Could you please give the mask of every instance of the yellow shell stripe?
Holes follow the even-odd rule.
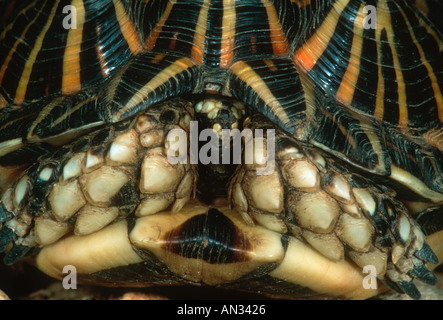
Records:
[[[304,7],[310,4],[311,0],[291,0],[292,3],[294,3],[300,7]]]
[[[413,186],[414,192],[427,199],[435,203],[443,203],[443,194],[432,190],[419,179],[405,170],[396,166],[391,165],[391,178],[397,181],[406,186]]]
[[[81,102],[73,107],[68,111],[58,118],[52,123],[53,128],[54,127],[58,125],[63,121],[65,120],[74,113],[80,109],[87,104],[97,98],[95,97],[91,97]],[[96,125],[96,123],[92,123],[88,125],[91,126],[91,127]],[[82,128],[86,128],[88,126],[82,126]]]
[[[32,7],[36,4],[33,2],[31,2],[31,3],[19,12],[15,17],[10,24],[6,26],[4,30],[0,33],[0,40],[3,40],[7,32],[10,31],[15,24],[18,19],[19,18],[24,14]]]
[[[114,7],[116,12],[116,16],[120,26],[120,29],[125,39],[128,44],[131,51],[135,56],[138,53],[142,50],[142,45],[140,41],[139,37],[136,31],[135,27],[129,17],[123,5],[120,0],[113,0]]]
[[[200,65],[203,64],[203,53],[205,50],[205,37],[207,29],[207,19],[211,0],[205,0],[200,10],[195,30],[194,37],[193,45],[191,51],[191,55]]]
[[[299,66],[300,69],[305,72],[309,72],[314,67],[318,60],[323,54],[329,43],[332,37],[341,14],[350,1],[351,0],[339,0],[334,3],[333,8],[317,30],[306,42],[302,47],[297,50],[293,58],[294,63]]]
[[[235,1],[233,0],[223,0],[223,11],[222,34],[221,44],[220,61],[220,68],[227,68],[231,66],[233,62],[233,52],[235,40],[235,32],[236,18]]]
[[[5,72],[12,58],[12,56],[15,52],[17,47],[21,42],[24,37],[24,36],[30,27],[35,21],[39,16],[42,11],[40,10],[39,12],[34,18],[31,22],[24,30],[22,34],[19,39],[17,39],[0,69],[0,85],[1,85]],[[33,6],[34,6],[34,3],[32,3],[26,7],[17,14],[15,18],[3,31],[0,35],[0,40],[4,39],[5,36],[8,31],[10,31],[15,24],[17,19],[23,15],[24,14]]]
[[[327,111],[321,110],[321,111],[325,116],[326,117],[335,124],[345,138],[348,143],[353,149],[357,149],[357,144],[354,139],[353,135],[349,134],[347,129],[348,128],[339,123],[339,122],[336,117],[335,117]],[[315,141],[311,141],[311,143],[324,149],[326,147],[330,152],[334,152],[330,148],[322,144],[318,143]]]
[[[9,153],[19,149],[25,144],[23,144],[23,140],[20,136],[20,138],[15,138],[13,139],[0,142],[0,157],[1,157]],[[0,131],[10,130],[14,130],[14,128],[15,124],[33,115],[31,114],[33,113],[27,113],[27,114],[21,117],[15,119],[11,121],[7,122],[1,126],[0,127]]]
[[[370,142],[373,149],[378,158],[378,162],[375,166],[373,170],[373,171],[381,173],[385,173],[386,171],[385,160],[385,153],[383,149],[382,144],[379,137],[377,136],[376,131],[380,129],[376,129],[368,122],[366,122],[360,121],[360,126],[362,130],[363,130],[367,137]]]
[[[365,14],[363,10],[364,10],[364,5],[361,5],[357,16],[354,22],[353,37],[350,56],[348,65],[345,73],[336,94],[337,99],[344,103],[348,107],[352,101],[359,76],[360,71],[360,67],[361,55],[363,43],[363,22]]]
[[[61,104],[66,97],[62,96],[56,98],[44,107],[30,127],[26,139],[27,142],[37,142],[42,140],[38,135],[34,135],[34,131],[38,124],[42,122],[52,111],[55,108]],[[68,111],[58,118],[54,120],[51,124],[52,127],[55,127],[68,118],[72,114],[81,108],[95,99],[97,97],[90,97],[69,109]],[[87,129],[86,128],[95,126],[98,123],[92,123],[81,128]]]
[[[240,61],[233,64],[231,68],[231,72],[244,82],[253,90],[257,93],[257,94],[266,104],[272,111],[272,112],[282,123],[287,124],[289,120],[289,118],[286,112],[282,106],[278,101],[262,78],[252,69],[250,65],[242,61]]]
[[[429,14],[427,5],[425,1],[423,0],[415,0],[414,2],[414,6],[418,8],[421,12],[427,16]]]
[[[57,97],[45,106],[39,114],[35,121],[33,122],[28,131],[27,140],[28,141],[32,141],[33,135],[32,135],[37,125],[50,114],[52,110],[60,104],[65,98],[66,97]]]
[[[405,23],[407,24],[410,35],[416,45],[418,52],[419,52],[422,63],[427,69],[429,78],[431,82],[431,86],[434,92],[434,96],[436,101],[438,113],[439,121],[443,123],[443,101],[442,92],[432,67],[427,60],[423,49],[419,42],[418,42],[414,33],[412,27],[409,22],[403,11],[401,11],[402,16],[403,15]]]
[[[278,71],[278,69],[275,65],[273,61],[274,60],[268,59],[263,59],[263,61],[269,69],[270,71],[274,72]]]
[[[43,42],[45,36],[48,30],[51,25],[57,9],[59,1],[55,1],[57,2],[53,6],[47,21],[43,29],[37,38],[36,42],[26,62],[18,87],[16,91],[14,103],[20,104],[24,101],[27,88],[30,78],[33,67],[37,56],[41,49]]]
[[[0,157],[19,149],[25,144],[21,143],[23,142],[22,138],[17,138],[9,140],[8,140],[1,142],[0,143]]]
[[[7,68],[9,64],[12,59],[13,54],[15,53],[18,46],[23,40],[30,27],[31,27],[43,11],[41,9],[36,16],[34,18],[25,28],[20,37],[15,42],[13,46],[0,69],[0,84],[1,84],[5,73]],[[14,24],[15,20],[4,30],[0,38],[1,40],[5,35],[8,30],[11,29]],[[31,6],[29,6],[20,12],[20,14],[16,16],[19,17],[20,15],[25,13]],[[18,101],[14,101],[14,103],[19,104]],[[45,3],[43,6],[46,6],[46,1]]]
[[[273,47],[273,52],[275,56],[287,56],[289,53],[289,44],[285,35],[275,7],[272,1],[268,0],[261,0],[263,5],[265,8],[267,13],[270,29],[270,33],[271,43]]]
[[[443,127],[442,129],[436,128],[430,130],[423,134],[423,138],[428,144],[433,146],[440,150],[442,153],[443,151]]]
[[[169,1],[163,13],[158,22],[151,32],[147,38],[145,42],[144,49],[148,51],[151,51],[155,46],[157,40],[162,30],[162,28],[167,20],[171,12],[172,8],[177,1],[178,0],[169,0]]]
[[[17,39],[0,69],[0,85],[1,85],[5,72],[12,58],[12,56],[15,52],[17,47],[21,42],[25,35],[27,31],[39,16],[42,11],[39,11],[39,12],[34,18],[31,22],[24,30],[22,34],[19,39]],[[5,36],[8,31],[10,31],[15,24],[17,19],[23,15],[24,14],[33,6],[34,6],[34,3],[32,3],[26,7],[18,13],[13,21],[7,26],[6,27],[0,35],[0,40],[4,39]]]
[[[352,102],[360,71],[360,65],[363,42],[364,20],[366,15],[364,12],[364,5],[361,5],[354,22],[353,37],[349,62],[347,68],[337,92],[336,97],[346,106],[350,106]],[[382,149],[380,141],[375,132],[376,131],[368,121],[360,121],[360,127],[364,132],[368,138],[379,159],[378,163],[374,169],[377,171],[384,171],[384,153]],[[357,147],[354,141],[349,139],[351,135],[346,135],[345,129],[339,128],[355,150]]]
[[[350,1],[348,0],[339,0],[334,4],[333,8],[314,35],[300,48],[298,49],[293,58],[294,64],[304,72],[309,72],[315,65],[326,49],[334,33],[335,28],[342,13]],[[361,53],[363,42],[363,20],[365,16],[363,10],[364,6],[362,5],[354,22],[354,35],[351,50],[350,60],[342,81],[337,92],[336,97],[347,106],[351,104],[359,74]],[[349,134],[344,126],[339,124],[333,117],[327,114],[330,119],[337,124],[337,126],[347,141],[353,148],[357,148],[354,138]]]
[[[181,58],[170,65],[164,69],[160,72],[138,91],[137,91],[123,108],[117,112],[113,119],[119,120],[124,114],[144,101],[148,96],[152,92],[172,78],[191,67],[196,65],[191,59],[187,58]]]
[[[377,75],[378,81],[377,80],[376,98],[374,112],[374,116],[379,122],[383,122],[384,112],[384,90],[385,86],[384,79],[382,75],[381,54],[377,54],[377,63],[378,69],[377,67],[378,77]],[[379,44],[381,43],[381,31],[383,27],[380,22],[378,9],[377,11],[376,16],[376,23],[375,36],[377,47],[377,52],[380,53],[380,48]]]
[[[379,7],[377,7],[377,31],[380,32],[384,28],[386,32],[388,39],[388,43],[392,51],[393,65],[395,71],[397,87],[398,97],[399,115],[398,124],[401,128],[406,129],[408,125],[408,114],[407,103],[406,88],[405,83],[402,72],[396,47],[395,48],[393,36],[395,32],[392,25],[391,17],[388,5],[386,0],[379,0]]]
[[[69,29],[65,51],[63,59],[62,94],[71,94],[81,90],[81,85],[80,72],[81,68],[80,63],[80,56],[82,40],[83,28],[85,20],[85,8],[82,0],[73,0],[72,4],[76,9],[77,28],[73,28]]]

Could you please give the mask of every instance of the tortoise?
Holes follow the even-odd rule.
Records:
[[[433,270],[442,259],[443,213],[443,26],[437,16],[443,6],[438,0],[150,0],[80,0],[64,1],[31,0],[2,3],[3,28],[0,34],[0,166],[1,174],[0,247],[5,265],[28,261],[53,278],[64,279],[70,266],[79,282],[108,286],[197,285],[257,292],[274,297],[365,299],[391,288],[417,299],[421,296],[414,279],[435,285]]]

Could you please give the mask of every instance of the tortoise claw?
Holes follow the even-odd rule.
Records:
[[[424,243],[421,249],[415,252],[414,255],[419,258],[427,262],[429,262],[433,264],[438,264],[438,259],[436,255],[432,250],[428,244]]]
[[[421,298],[421,293],[412,281],[398,281],[396,283],[401,290],[413,299],[415,299],[416,300]]]
[[[11,229],[11,228],[4,226],[0,231],[0,252],[4,252],[12,241],[14,240],[15,236],[14,230]]]
[[[437,283],[437,279],[436,277],[426,266],[422,265],[423,266],[419,266],[413,267],[415,268],[410,271],[410,275],[415,278],[427,284],[432,285],[436,285]]]
[[[388,279],[383,279],[385,280],[381,280],[384,285],[388,288],[400,294],[404,294],[404,291],[398,286],[396,282],[393,281]]]
[[[26,246],[18,244],[19,245],[14,245],[11,249],[5,256],[3,260],[5,264],[9,266],[14,264],[18,261],[26,256],[29,251],[30,251],[31,247]]]
[[[415,300],[417,300],[421,298],[421,293],[412,281],[400,281],[384,280],[383,283],[389,288],[395,291],[400,294],[406,294],[410,297]]]

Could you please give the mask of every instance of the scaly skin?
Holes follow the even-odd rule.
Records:
[[[62,280],[64,265],[74,265],[81,281],[112,285],[195,284],[254,291],[257,283],[268,288],[268,295],[282,297],[317,297],[322,296],[361,299],[377,295],[383,287],[367,288],[362,268],[373,265],[378,279],[417,298],[419,294],[411,282],[414,277],[433,284],[436,279],[425,266],[426,261],[435,262],[436,257],[429,248],[427,241],[441,254],[441,239],[425,238],[419,226],[409,215],[405,206],[395,199],[395,191],[378,186],[352,172],[323,152],[295,141],[260,115],[241,117],[240,128],[275,130],[276,154],[272,172],[260,175],[257,171],[269,165],[260,161],[267,156],[267,139],[262,147],[256,143],[253,162],[239,164],[227,187],[227,199],[204,199],[204,192],[197,192],[197,164],[173,164],[168,161],[168,151],[177,142],[166,138],[172,129],[183,129],[187,134],[195,114],[190,103],[180,99],[161,104],[123,124],[107,127],[65,147],[59,158],[40,159],[39,164],[30,168],[6,192],[2,199],[2,215],[5,221],[0,232],[2,249],[7,251],[5,262],[10,265],[35,249],[41,249],[35,259],[36,266],[51,276]],[[191,146],[187,139],[185,149]]]

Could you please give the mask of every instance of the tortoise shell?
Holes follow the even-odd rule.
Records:
[[[319,283],[300,283],[301,275],[287,265],[299,258],[298,245],[312,252],[306,266],[352,261],[361,267],[380,264],[376,275],[391,287],[418,298],[413,277],[432,283],[436,280],[424,265],[438,260],[423,237],[435,248],[441,242],[443,191],[443,29],[436,13],[443,8],[437,0],[370,0],[269,0],[131,1],[110,0],[36,1],[6,3],[2,14],[6,22],[0,34],[0,158],[2,196],[0,214],[0,249],[6,251],[5,262],[10,265],[43,249],[36,258],[37,264],[51,276],[60,277],[62,266],[77,263],[81,279],[101,283],[199,283],[242,288],[245,282],[262,281],[269,294],[307,295],[316,293],[354,298],[374,295],[375,291],[349,289],[341,292],[327,281]],[[261,177],[259,160],[226,169],[224,165],[206,166],[196,163],[164,164],[171,143],[167,134],[178,128],[192,136],[192,120],[215,130],[243,128],[276,131],[277,172]],[[87,270],[78,256],[65,254],[66,259],[57,260],[57,250],[79,252],[81,246],[91,242],[88,257],[109,249],[101,246],[104,238],[129,238],[131,242],[117,245],[122,259]],[[149,244],[145,242],[153,225],[162,225],[160,240]],[[334,272],[343,272],[360,280],[349,264]],[[368,236],[354,240],[359,232]],[[308,291],[293,288],[306,287]]]

